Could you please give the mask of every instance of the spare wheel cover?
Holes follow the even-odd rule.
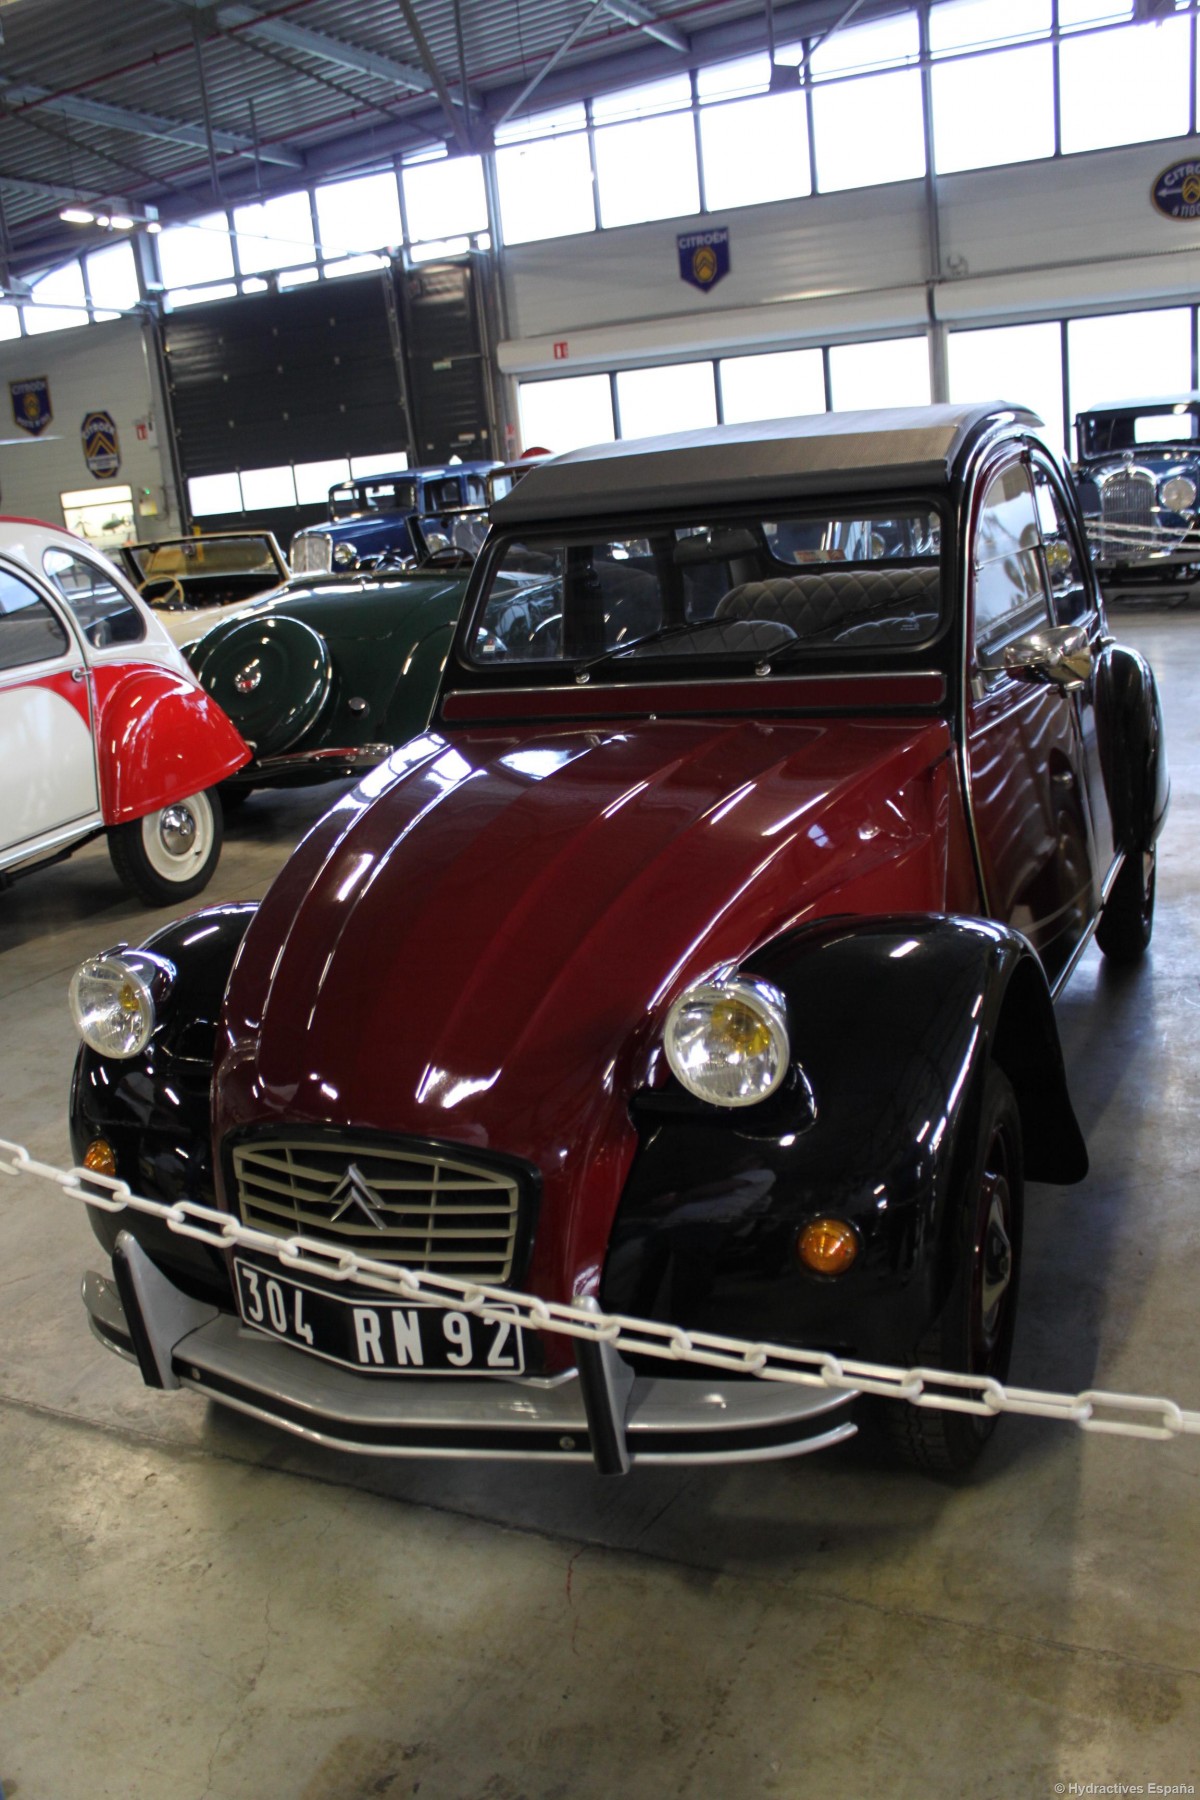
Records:
[[[333,669],[328,647],[322,636],[302,621],[282,614],[264,620],[240,622],[198,657],[197,675],[203,687],[214,697],[254,749],[257,760],[286,751],[317,721],[331,688]]]

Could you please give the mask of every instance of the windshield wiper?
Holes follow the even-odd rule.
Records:
[[[609,648],[593,657],[575,664],[573,673],[576,681],[586,680],[594,669],[630,654],[641,646],[668,641],[692,633],[711,621],[683,621],[671,623]]]

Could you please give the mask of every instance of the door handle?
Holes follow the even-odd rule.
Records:
[[[86,670],[82,667],[75,667],[70,671],[71,679],[77,683],[82,683],[86,678]]]

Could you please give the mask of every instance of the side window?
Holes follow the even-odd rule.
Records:
[[[1065,505],[1044,467],[1034,464],[1035,495],[1045,554],[1046,568],[1056,622],[1066,624],[1080,619],[1091,609],[1092,601],[1069,524]]]
[[[1049,621],[1047,596],[1042,573],[1038,518],[1029,473],[1023,462],[1011,462],[988,486],[979,513],[973,559],[976,651],[982,663],[989,663],[1004,638]]]
[[[66,548],[54,547],[46,551],[43,559],[45,572],[69,605],[88,642],[94,647],[142,641],[145,635],[144,617],[108,573],[98,565]]]
[[[22,581],[4,571],[0,571],[0,671],[9,670],[55,658],[67,652],[70,642],[67,632],[49,604]]]

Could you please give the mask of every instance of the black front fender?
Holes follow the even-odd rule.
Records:
[[[101,1057],[85,1045],[78,1052],[71,1086],[69,1118],[73,1157],[79,1165],[91,1141],[102,1137],[116,1153],[117,1174],[136,1192],[169,1204],[184,1198],[215,1205],[211,1136],[210,1094],[217,1023],[230,970],[256,907],[252,902],[206,908],[155,933],[142,946],[173,964],[177,974],[150,1042],[141,1056],[121,1061]],[[111,1254],[119,1231],[128,1229],[165,1272],[198,1298],[229,1296],[224,1259],[216,1252],[170,1232],[169,1228],[142,1214],[93,1210],[88,1214],[99,1242]]]
[[[1017,1091],[1030,1176],[1062,1183],[1083,1178],[1088,1157],[1069,1098],[1046,978],[1025,938],[981,920],[922,916],[868,921],[842,920],[803,930],[767,947],[744,966],[777,985],[787,999],[792,1052],[812,1093],[796,1083],[763,1105],[732,1113],[689,1100],[677,1086],[642,1095],[634,1105],[641,1142],[613,1229],[601,1290],[604,1306],[702,1328],[809,1344],[888,1360],[908,1358],[941,1305],[950,1276],[956,1223],[973,1168],[983,1083],[990,1059],[999,1063]],[[805,1224],[824,1215],[848,1220],[861,1246],[852,1270],[838,1279],[813,1275],[795,1257],[796,1238]]]
[[[1102,773],[1111,814],[1115,847],[1132,855],[1149,849],[1163,827],[1169,801],[1169,777],[1161,707],[1154,673],[1140,653],[1119,644],[1106,644],[1097,658],[1095,680],[1095,712]]]

